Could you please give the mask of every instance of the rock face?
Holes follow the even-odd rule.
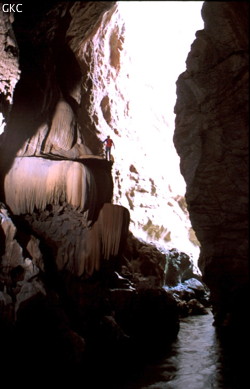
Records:
[[[176,125],[174,142],[181,159],[181,170],[187,184],[186,198],[193,227],[201,244],[199,263],[204,280],[211,290],[211,297],[215,315],[215,323],[220,327],[245,327],[245,309],[249,278],[248,247],[248,155],[248,34],[248,4],[243,2],[239,5],[235,2],[205,2],[202,9],[202,14],[205,24],[204,30],[197,32],[186,62],[188,68],[177,80]]]

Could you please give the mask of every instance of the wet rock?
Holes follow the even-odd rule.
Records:
[[[210,294],[209,290],[205,284],[201,281],[200,281],[195,278],[191,278],[172,287],[165,285],[164,289],[168,291],[172,294],[176,301],[178,305],[180,315],[183,316],[199,314],[207,314],[207,308],[211,306],[210,298]]]
[[[191,315],[198,315],[207,314],[210,312],[196,299],[192,299],[187,302],[188,309],[188,314]]]
[[[207,286],[202,281],[201,276],[197,271],[190,257],[186,254],[175,249],[169,251],[167,257],[165,281],[164,289],[169,291],[172,293],[178,304],[179,311],[181,316],[185,316],[191,314],[202,314],[206,313],[206,307],[210,306],[210,292]]]
[[[191,278],[183,282],[183,285],[190,289],[194,291],[196,299],[203,303],[205,305],[210,305],[210,292],[208,288],[203,282],[198,280],[195,278]]]
[[[200,274],[198,269],[196,269],[191,257],[185,253],[180,251],[174,248],[169,250],[167,256],[166,266],[165,273],[165,284],[169,286],[174,286],[181,282],[182,282],[193,277],[200,279]]]
[[[111,280],[109,280],[109,288],[112,289],[132,290],[131,291],[135,290],[134,285],[128,278],[122,277],[119,273],[115,271],[112,276]]]

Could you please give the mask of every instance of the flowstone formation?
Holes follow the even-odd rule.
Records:
[[[216,326],[225,333],[229,330],[233,330],[229,340],[235,339],[238,348],[242,347],[248,332],[248,324],[246,310],[248,303],[249,271],[248,246],[248,204],[249,200],[248,185],[248,119],[248,77],[249,73],[248,42],[248,4],[244,2],[205,2],[202,9],[202,14],[205,24],[204,30],[197,32],[186,62],[187,69],[179,78],[177,82],[176,125],[174,142],[181,159],[181,170],[187,185],[186,198],[191,220],[201,245],[199,264],[203,274],[203,279],[210,288]]]

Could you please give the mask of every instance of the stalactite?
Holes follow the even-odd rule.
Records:
[[[66,270],[78,276],[83,276],[88,277],[100,269],[102,261],[106,261],[113,257],[119,255],[122,246],[126,239],[129,223],[129,213],[127,209],[121,206],[105,203],[101,210],[98,218],[91,228],[87,228],[83,226],[82,230],[75,229],[72,220],[70,234],[66,231],[62,235],[63,227],[58,231],[54,225],[44,230],[47,239],[52,237],[55,229],[53,241],[57,247],[56,262],[58,270]]]
[[[94,201],[95,191],[89,189],[92,187],[91,180],[94,184],[91,174],[85,166],[79,162],[67,161],[54,161],[42,158],[27,157],[16,158],[12,167],[5,178],[4,185],[6,201],[12,212],[17,215],[33,212],[35,208],[39,210],[44,210],[48,204],[60,204],[67,203],[71,205],[75,208],[81,211],[87,210],[86,203],[91,204],[92,199]],[[89,197],[87,193],[88,189],[91,192]]]
[[[129,214],[127,209],[123,207],[106,203],[102,209],[99,216],[98,221],[100,228],[102,239],[102,252],[104,259],[108,259],[110,256],[114,255],[114,256],[118,254],[124,225],[128,227],[129,221]]]
[[[82,262],[79,267],[81,270],[81,274],[85,274],[89,275],[93,274],[94,270],[100,270],[101,260],[107,260],[118,255],[122,244],[126,238],[126,234],[128,230],[129,220],[129,213],[127,209],[121,206],[105,203],[101,210],[99,216],[92,229],[88,230],[87,234],[88,250],[85,251],[84,266]],[[81,255],[81,260],[84,258]]]
[[[101,238],[99,229],[99,225],[98,220],[93,227],[93,228],[87,231],[87,241],[86,254],[84,266],[83,267],[81,263],[81,275],[84,274],[88,276],[91,276],[95,270],[99,270],[100,266],[101,258]]]

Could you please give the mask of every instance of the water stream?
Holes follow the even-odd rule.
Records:
[[[122,389],[236,389],[235,384],[231,383],[228,377],[225,377],[225,369],[224,362],[219,341],[218,341],[213,323],[213,317],[211,311],[208,315],[190,316],[181,320],[180,329],[177,340],[173,344],[168,354],[162,361],[148,365],[137,377],[134,377],[133,382],[129,382],[125,385],[118,385],[117,388]]]

